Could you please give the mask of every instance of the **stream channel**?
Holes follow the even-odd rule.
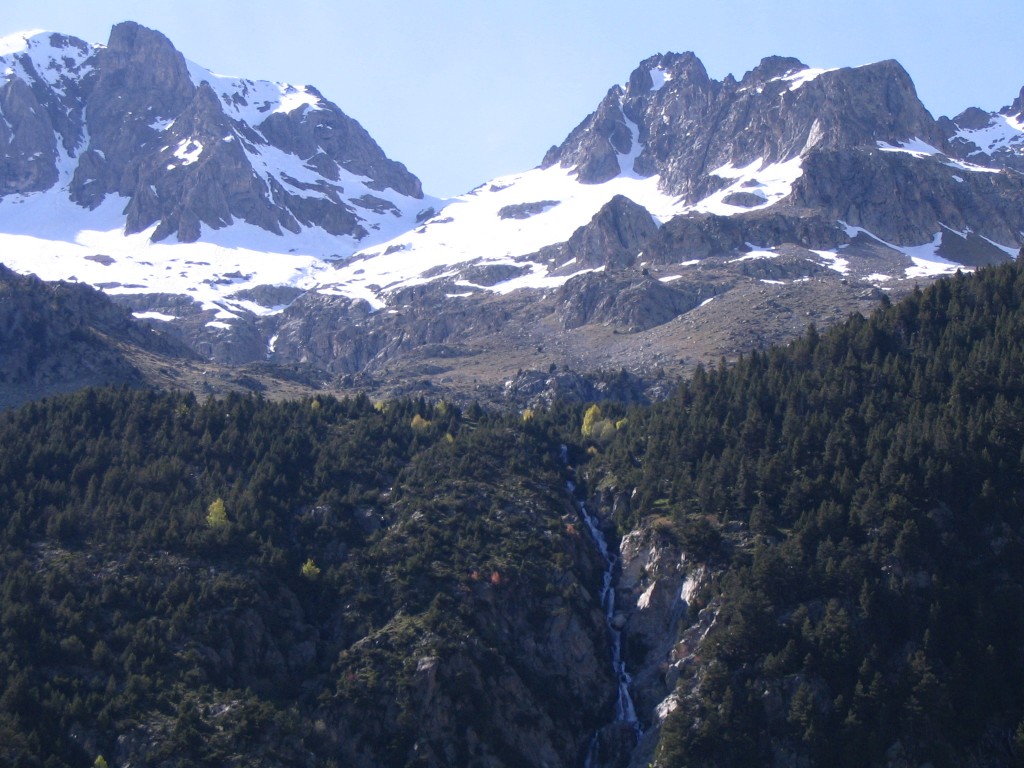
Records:
[[[596,519],[589,511],[584,500],[577,495],[575,483],[569,481],[567,486],[574,499],[576,507],[604,563],[603,577],[600,598],[610,639],[612,665],[618,688],[612,719],[593,734],[584,763],[584,768],[605,768],[622,765],[622,761],[636,745],[642,735],[642,730],[629,689],[631,679],[622,656],[622,633],[615,620],[615,585],[618,576],[619,556],[610,550],[607,540]],[[564,445],[562,449],[563,460],[567,459],[567,450]]]

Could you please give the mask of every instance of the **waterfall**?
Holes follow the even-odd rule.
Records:
[[[638,742],[643,733],[629,689],[631,678],[625,667],[625,663],[622,657],[622,630],[615,623],[615,582],[619,561],[619,555],[610,551],[606,537],[583,500],[575,497],[576,485],[570,480],[567,484],[569,492],[574,495],[576,506],[605,565],[604,570],[600,598],[610,639],[613,672],[617,682],[617,694],[614,715],[610,723],[600,729],[593,735],[584,764],[584,768],[601,768],[601,733],[611,726],[625,727],[632,732],[632,748]],[[567,461],[567,448],[562,446],[561,454],[563,461]]]

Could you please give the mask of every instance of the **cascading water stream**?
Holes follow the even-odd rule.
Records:
[[[621,651],[621,630],[615,627],[615,593],[613,581],[616,568],[619,562],[618,556],[610,552],[604,535],[584,503],[580,502],[577,507],[606,565],[604,570],[601,596],[601,602],[605,613],[606,621],[611,638],[613,668],[618,682],[618,696],[616,706],[616,721],[629,723],[640,728],[629,689],[630,677],[626,670]]]
[[[632,729],[635,744],[643,734],[629,689],[631,678],[625,667],[625,663],[622,657],[622,633],[615,621],[615,594],[614,581],[620,557],[610,551],[604,534],[582,500],[576,497],[576,506],[605,564],[600,599],[610,637],[612,664],[618,687],[613,724],[625,724]],[[600,736],[603,729],[599,729],[593,736],[583,768],[599,768]],[[575,499],[575,484],[569,480],[568,489]],[[567,448],[562,446],[562,459],[567,462]]]

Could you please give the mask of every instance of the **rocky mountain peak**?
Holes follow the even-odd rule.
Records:
[[[117,91],[122,100],[140,103],[159,116],[174,115],[188,104],[195,90],[184,57],[162,33],[142,26],[134,22],[123,22],[112,27],[107,45],[97,53],[99,78],[92,98],[105,98],[109,92]]]
[[[705,92],[713,90],[716,84],[708,74],[703,62],[691,50],[683,53],[670,52],[652,56],[640,63],[629,77],[629,91],[631,96],[638,96],[651,91],[657,91],[667,84],[675,91]]]
[[[979,130],[985,128],[989,123],[991,119],[991,113],[977,107],[970,107],[952,119],[960,129]]]
[[[1022,87],[1020,93],[1011,105],[1003,113],[1019,119],[1024,119],[1024,87]]]
[[[564,141],[545,156],[542,168],[556,164],[574,169],[581,183],[601,183],[621,174],[658,177],[665,192],[695,201],[722,187],[716,172],[725,167],[736,169],[758,163],[764,166],[790,161],[814,149],[873,147],[880,141],[894,143],[916,138],[942,149],[944,136],[920,101],[910,77],[895,60],[861,67],[835,70],[811,69],[793,57],[767,56],[738,82],[732,76],[720,82],[712,79],[694,53],[650,56],[631,74],[624,90],[613,87],[599,106]]]
[[[26,40],[25,52],[15,54],[18,65],[0,90],[0,161],[3,165],[1,194],[47,191],[93,211],[113,194],[124,199],[126,235],[153,229],[151,238],[194,242],[202,237],[203,229],[221,229],[242,221],[278,235],[314,228],[358,242],[375,230],[391,231],[400,220],[411,226],[424,206],[421,183],[401,164],[389,159],[362,127],[314,89],[214,75],[186,59],[163,34],[130,21],[113,26],[107,45],[93,48],[75,39],[52,34],[47,41]]]
[[[567,242],[542,250],[540,256],[556,270],[575,272],[581,268],[588,269],[602,268],[621,269],[634,266],[638,254],[648,240],[658,231],[658,227],[650,213],[643,207],[623,195],[615,195],[594,216],[587,224],[577,229]]]
[[[596,110],[574,129],[562,145],[551,148],[541,162],[542,169],[558,164],[565,168],[574,168],[578,181],[587,184],[599,184],[616,177],[622,172],[618,157],[630,153],[633,143],[633,136],[622,109],[623,89],[618,85],[611,87]]]
[[[154,123],[177,116],[192,102],[196,89],[190,78],[185,59],[162,34],[130,21],[113,26],[107,46],[96,53],[96,78],[84,103],[89,142],[82,161],[76,169],[70,192],[72,200],[93,209],[109,194],[131,197],[137,187],[143,149],[151,146],[159,133]],[[139,231],[138,221],[129,221],[128,232]]]
[[[775,79],[780,79],[799,71],[808,69],[807,65],[794,57],[774,56],[769,56],[762,59],[756,67],[745,74],[739,84],[741,88],[765,83]]]
[[[84,41],[64,35],[42,32],[15,36],[15,44],[8,47],[11,53],[0,57],[0,64],[8,73],[0,89],[0,163],[0,195],[32,193],[47,189],[58,181],[57,160],[60,152],[73,152],[80,141],[82,130],[82,108],[79,102],[84,80],[88,80],[92,50]]]
[[[943,117],[937,122],[947,141],[947,145],[952,155],[976,165],[995,169],[1005,168],[1024,173],[1024,87],[1018,95],[1012,103],[996,112],[991,112],[975,107],[968,108],[952,119]]]

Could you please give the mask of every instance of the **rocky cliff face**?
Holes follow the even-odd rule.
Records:
[[[940,118],[940,125],[946,136],[952,152],[961,159],[990,168],[1005,168],[1024,173],[1024,87],[1012,104],[996,112],[987,112],[976,107],[971,107],[952,119]]]
[[[74,38],[44,34],[24,40],[22,50],[3,57],[14,73],[0,91],[0,153],[0,194],[28,194],[63,184],[62,191],[75,203],[94,210],[112,195],[124,199],[125,233],[153,230],[151,239],[195,242],[205,227],[213,231],[241,221],[277,234],[315,227],[359,242],[371,231],[407,216],[409,226],[427,205],[419,181],[400,164],[389,159],[360,125],[310,87],[287,86],[216,76],[187,61],[162,34],[128,21],[114,26],[107,46],[92,47]]]
[[[670,379],[701,363],[801,334],[808,321],[821,325],[912,289],[916,282],[1013,258],[1024,241],[1024,184],[1018,166],[1024,133],[1022,96],[998,113],[969,110],[952,120],[933,121],[903,67],[891,60],[853,69],[812,70],[794,58],[768,57],[741,78],[712,79],[692,52],[647,58],[536,169],[485,183],[436,213],[413,175],[387,157],[359,125],[313,89],[216,76],[185,60],[162,34],[127,22],[116,26],[105,48],[53,34],[31,37],[3,60],[13,74],[0,89],[0,220],[24,235],[23,214],[48,194],[76,201],[59,219],[70,222],[90,208],[107,217],[115,207],[128,237],[81,244],[73,224],[41,247],[53,276],[103,287],[140,314],[157,319],[204,357],[221,364],[276,367],[328,388],[365,387],[386,393],[416,391],[458,398],[550,398],[559,387],[588,393],[623,370],[632,377],[628,397],[654,395]],[[244,222],[270,237],[251,251],[201,248]],[[38,260],[18,242],[7,257],[18,271],[35,271]],[[142,234],[185,250],[160,262]],[[316,232],[317,249],[291,251],[291,237]]]
[[[0,264],[0,409],[45,396],[89,386],[140,385],[146,378],[125,350],[131,349],[189,359],[194,356],[185,346],[133,320],[129,312],[111,302],[99,292],[87,286],[43,282],[35,278],[17,275]]]
[[[668,521],[651,516],[625,534],[618,543],[620,564],[615,585],[617,613],[612,621],[622,632],[623,658],[631,679],[629,687],[643,733],[638,744],[620,752],[618,760],[608,765],[642,768],[651,764],[664,719],[676,706],[676,684],[681,675],[691,673],[697,645],[714,621],[716,610],[714,587],[718,566],[707,558],[708,553],[688,551]],[[611,531],[615,522],[630,517],[630,490],[599,483],[600,490],[593,494],[588,504]]]
[[[731,76],[720,82],[712,80],[694,53],[657,55],[646,60],[632,73],[625,88],[613,87],[597,110],[544,158],[543,164],[575,168],[581,183],[600,183],[620,174],[617,157],[639,150],[626,170],[644,176],[659,175],[665,191],[696,201],[715,189],[716,168],[743,168],[758,160],[765,165],[784,162],[814,149],[833,149],[867,145],[880,141],[897,142],[915,136],[941,147],[943,136],[919,100],[910,77],[895,60],[858,68],[827,71],[810,69],[794,58],[768,57],[738,82]]]
[[[776,208],[817,212],[826,226],[839,220],[868,230],[885,240],[906,246],[928,241],[941,223],[956,230],[984,231],[989,238],[1010,244],[1018,242],[1022,229],[1019,178],[984,174],[967,165],[957,174],[946,155],[993,168],[1018,168],[1024,127],[1019,122],[1019,100],[995,116],[969,110],[956,121],[935,122],[919,99],[908,73],[895,61],[837,70],[810,69],[794,58],[768,57],[737,82],[731,76],[720,82],[710,78],[699,60],[691,53],[659,55],[640,63],[624,88],[616,86],[589,117],[545,157],[542,165],[572,169],[580,183],[600,184],[626,172],[657,179],[661,189],[715,216],[730,216],[774,203]],[[766,169],[788,167],[789,179],[770,173]],[[738,242],[768,243],[756,232]],[[984,151],[970,139],[989,141]],[[773,189],[772,181],[783,181],[784,190]],[[805,247],[831,247],[798,240]]]

